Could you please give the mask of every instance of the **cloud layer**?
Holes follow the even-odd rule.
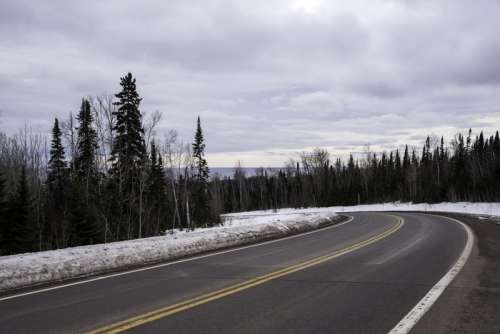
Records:
[[[500,40],[499,27],[500,3],[496,1],[477,1],[468,3],[453,1],[337,1],[113,1],[77,2],[57,0],[46,2],[21,0],[0,2],[0,127],[9,133],[28,122],[41,131],[47,131],[53,118],[77,110],[81,97],[118,91],[119,76],[131,70],[137,78],[139,90],[144,99],[142,108],[147,111],[160,110],[164,115],[161,129],[176,128],[187,141],[193,136],[196,116],[200,115],[206,132],[207,146],[212,165],[233,165],[236,160],[243,160],[244,165],[280,165],[290,153],[317,146],[326,147],[339,154],[360,151],[366,143],[378,150],[395,148],[405,143],[420,145],[425,135],[433,133],[450,137],[469,127],[491,131],[500,125]]]

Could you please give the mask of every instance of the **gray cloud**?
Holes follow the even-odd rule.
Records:
[[[214,164],[232,165],[239,158],[248,166],[256,164],[279,164],[286,155],[316,146],[326,147],[339,154],[362,150],[363,144],[370,144],[377,150],[397,148],[406,143],[420,146],[422,138],[431,133],[442,134],[451,139],[456,132],[472,127],[492,131],[500,122],[500,72],[499,1],[482,0],[464,4],[453,1],[331,1],[156,1],[113,1],[73,2],[58,0],[43,2],[22,0],[0,2],[0,89],[1,129],[11,133],[28,122],[38,129],[48,132],[52,117],[62,117],[78,108],[81,97],[118,91],[119,76],[129,71],[136,75],[144,111],[161,110],[165,116],[159,130],[176,128],[187,142],[191,139],[196,115],[200,115],[204,124],[209,152]]]

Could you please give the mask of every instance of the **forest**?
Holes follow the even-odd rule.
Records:
[[[161,235],[176,229],[192,229],[220,224],[220,214],[248,210],[329,206],[400,201],[423,202],[460,201],[498,201],[500,197],[500,140],[498,132],[488,137],[483,134],[473,135],[471,129],[466,135],[458,134],[448,144],[443,137],[429,136],[421,149],[407,146],[402,149],[389,152],[367,152],[362,158],[334,159],[327,150],[319,148],[302,153],[279,170],[259,168],[254,175],[246,175],[242,168],[236,168],[233,177],[211,175],[205,156],[205,143],[200,117],[196,121],[192,143],[184,143],[174,130],[159,136],[156,129],[161,119],[161,113],[142,113],[140,106],[142,98],[138,94],[135,78],[129,73],[120,79],[120,91],[115,95],[105,95],[82,99],[78,113],[63,120],[55,119],[50,138],[27,127],[14,135],[0,134],[0,255],[46,250]]]

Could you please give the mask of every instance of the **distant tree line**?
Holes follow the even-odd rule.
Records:
[[[428,137],[420,153],[406,146],[404,150],[378,154],[367,151],[364,159],[332,160],[328,151],[321,149],[302,153],[297,160],[290,160],[286,167],[278,171],[260,168],[255,175],[246,176],[242,168],[236,168],[233,176],[223,178],[210,174],[205,155],[205,141],[200,121],[198,117],[193,143],[186,144],[179,140],[176,131],[170,131],[160,140],[155,132],[162,115],[157,112],[146,114],[140,111],[141,99],[137,91],[136,81],[130,73],[120,79],[121,89],[116,95],[82,99],[78,114],[61,121],[55,118],[50,139],[26,126],[18,135],[8,136],[0,131],[0,255],[37,251],[154,236],[173,230],[217,225],[220,221],[220,213],[262,209],[360,204],[393,201],[433,202],[446,201],[500,201],[500,134],[485,138],[482,132],[473,138],[471,130],[466,137],[458,134],[449,147],[444,145],[444,140]]]
[[[384,152],[378,154],[367,151],[363,159],[354,159],[352,154],[347,162],[337,159],[332,162],[328,150],[316,149],[310,153],[304,151],[296,161],[291,160],[285,168],[276,172],[260,168],[255,175],[246,176],[241,168],[237,168],[232,178],[214,179],[211,185],[212,195],[217,201],[220,211],[227,212],[290,207],[304,207],[363,204],[396,201],[427,202],[455,201],[500,201],[500,140],[498,130],[494,136],[485,139],[483,132],[474,137],[470,129],[466,137],[458,134],[449,147],[445,146],[444,138],[428,137],[420,153],[406,146],[403,151]]]

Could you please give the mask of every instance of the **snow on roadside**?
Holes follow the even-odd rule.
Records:
[[[258,217],[238,216],[223,216],[224,225],[216,227],[198,229],[194,231],[175,231],[164,236],[147,238],[103,244],[76,247],[57,250],[0,257],[0,291],[27,286],[89,275],[143,264],[169,260],[180,257],[227,247],[244,244],[254,241],[284,236],[296,232],[310,230],[331,222],[337,216],[334,212],[327,210],[316,212],[309,210],[297,210],[289,213],[261,213]]]
[[[321,208],[317,208],[299,209],[299,211],[295,209],[284,209],[278,210],[278,214],[294,214],[296,211],[306,213],[335,212],[339,213],[348,212],[385,211],[407,211],[440,212],[448,212],[469,214],[491,216],[500,216],[500,203],[492,203],[480,202],[476,203],[468,202],[462,202],[450,203],[448,202],[432,204],[422,203],[415,204],[411,203],[404,203],[395,202],[391,203],[373,204],[350,206],[337,206]],[[253,217],[265,216],[273,211],[269,210],[267,211],[256,211],[223,215],[228,219],[231,217],[241,219]]]
[[[421,211],[454,212],[491,216],[500,216],[500,203],[476,203],[461,202],[457,203],[422,204],[402,203],[392,203],[352,206],[339,206],[324,208],[288,209],[247,212],[223,215],[223,226],[186,231],[178,231],[164,236],[57,250],[0,257],[0,291],[32,285],[78,277],[135,266],[141,264],[158,262],[199,253],[247,243],[254,241],[284,236],[294,232],[309,230],[331,221],[336,216],[336,212],[389,211]]]

